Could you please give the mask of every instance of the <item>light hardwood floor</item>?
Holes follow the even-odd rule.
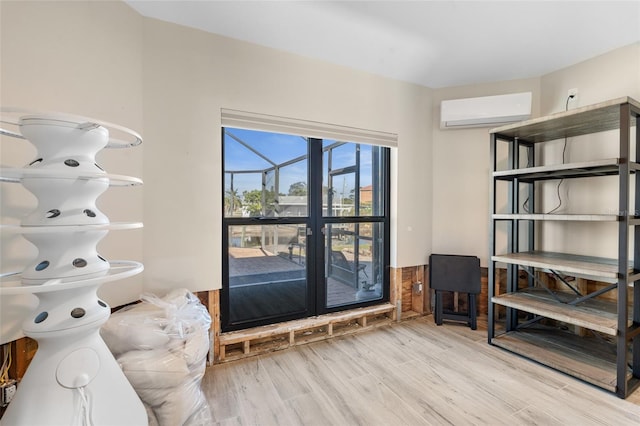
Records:
[[[640,425],[640,389],[624,401],[609,393],[500,349],[487,344],[486,328],[481,324],[475,332],[462,325],[447,323],[439,327],[435,326],[432,315],[389,325],[358,334],[296,347],[283,351],[209,367],[203,381],[203,388],[208,398],[213,418],[217,425],[383,425],[387,426],[406,425],[634,425]]]

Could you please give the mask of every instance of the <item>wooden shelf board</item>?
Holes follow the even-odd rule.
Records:
[[[617,129],[620,125],[620,107],[628,103],[636,116],[640,115],[640,103],[628,96],[619,98],[550,115],[492,129],[489,131],[500,136],[510,138],[518,138],[528,142],[535,143],[583,135]],[[633,126],[635,120],[631,120]]]
[[[491,339],[491,343],[502,348],[518,354],[565,373],[613,392],[616,392],[616,362],[612,346],[594,338],[580,337],[566,332],[549,329],[525,329],[527,330],[509,332]],[[627,380],[631,378],[630,372],[627,373]]]
[[[616,222],[619,220],[619,216],[615,215],[595,214],[535,214],[527,213],[525,214],[494,214],[492,217],[497,220],[509,220],[513,219],[520,220],[533,220],[556,221],[577,221],[600,222]]]
[[[619,172],[619,158],[610,158],[576,163],[557,164],[506,170],[495,171],[493,174],[494,178],[501,180],[511,180],[517,178],[522,182],[556,179],[574,178],[600,176],[617,175]]]
[[[576,306],[570,305],[556,301],[548,292],[541,288],[530,288],[519,292],[503,294],[492,298],[493,303],[531,313],[604,333],[615,337],[618,333],[616,307],[614,303],[597,300],[588,300]],[[573,293],[559,293],[558,296],[564,301],[568,301],[576,297]]]
[[[524,252],[505,254],[492,256],[492,261],[502,262],[507,263],[566,272],[571,273],[610,279],[617,279],[618,268],[617,261],[613,259],[548,252],[532,251],[534,252]]]

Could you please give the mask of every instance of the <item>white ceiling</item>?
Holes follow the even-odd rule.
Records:
[[[315,58],[399,80],[411,82],[434,88],[534,77],[548,73],[623,46],[640,41],[640,0],[614,1],[399,1],[221,1],[217,0],[173,1],[125,0],[143,15],[274,48]]]

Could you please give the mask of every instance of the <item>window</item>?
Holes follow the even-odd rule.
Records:
[[[222,130],[224,157],[223,280],[221,313],[223,332],[389,301],[389,149],[381,146],[227,127]]]

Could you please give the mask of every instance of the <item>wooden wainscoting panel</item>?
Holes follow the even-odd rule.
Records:
[[[21,380],[25,373],[38,348],[38,345],[36,341],[28,337],[24,337],[12,342],[11,343],[11,355],[13,361],[9,370],[9,377],[12,379]]]
[[[430,304],[430,296],[428,278],[428,266],[424,265],[420,265],[413,267],[412,287],[414,284],[422,286],[420,290],[412,288],[412,308],[413,311],[422,315],[431,313]]]
[[[427,315],[433,313],[432,308],[432,297],[430,289],[429,266],[424,264],[423,268],[423,279],[424,305],[424,314]]]
[[[428,265],[419,265],[399,268],[391,268],[390,277],[390,303],[394,304],[401,303],[401,309],[403,313],[409,313],[412,315],[425,315],[431,313],[431,301],[428,278]],[[414,290],[414,284],[421,283],[423,287],[421,291]]]
[[[390,268],[390,303],[397,306],[398,302],[402,300],[402,268]]]
[[[209,363],[212,364],[220,352],[220,346],[219,337],[221,333],[220,306],[220,290],[209,291],[209,311],[212,318],[211,336],[212,342],[212,350],[209,355]]]
[[[402,311],[405,312],[412,310],[412,287],[414,276],[414,267],[403,267],[401,274],[402,307]]]

